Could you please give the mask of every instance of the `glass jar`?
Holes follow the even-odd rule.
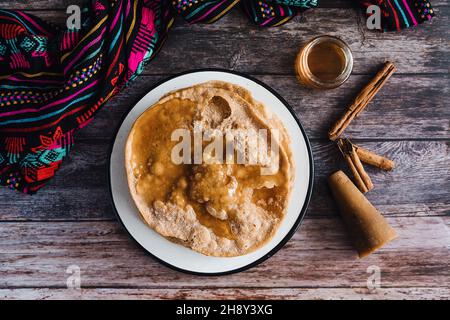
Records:
[[[340,39],[332,36],[325,35],[314,38],[304,45],[298,54],[295,63],[296,74],[301,84],[309,88],[322,89],[328,89],[335,88],[343,84],[349,77],[352,71],[353,65],[353,59],[351,51],[348,45]]]

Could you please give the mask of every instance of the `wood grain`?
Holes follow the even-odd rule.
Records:
[[[447,193],[450,188],[449,172],[450,168],[450,143],[443,141],[430,142],[420,141],[391,141],[387,142],[359,142],[359,144],[381,154],[387,155],[397,163],[397,167],[391,172],[385,172],[374,168],[366,167],[375,185],[375,189],[366,195],[380,211],[389,216],[419,216],[450,215],[450,200]],[[26,196],[11,191],[5,188],[0,189],[0,220],[40,220],[113,219],[107,182],[107,162],[109,145],[102,140],[82,141],[74,149],[54,179],[35,196]],[[346,169],[346,165],[335,146],[331,142],[313,141],[313,152],[315,159],[316,178],[313,196],[307,215],[312,217],[336,215],[336,209],[327,186],[326,179],[331,173],[340,168]]]
[[[83,3],[83,0],[41,0],[37,1],[31,0],[0,0],[0,4],[2,8],[27,10],[58,9],[62,10],[73,4],[77,4],[79,5]],[[346,0],[319,0],[319,7],[336,8],[345,8],[354,7],[350,1]],[[449,5],[449,0],[433,0],[432,4],[435,7],[440,6]]]
[[[255,288],[242,288],[192,289],[168,289],[164,288],[150,289],[125,289],[109,288],[101,289],[97,288],[76,290],[72,289],[41,289],[37,288],[21,289],[0,289],[0,299],[20,299],[41,300],[52,299],[56,300],[71,299],[75,300],[110,299],[137,300],[160,299],[170,299],[183,300],[187,299],[212,300],[255,299],[261,300],[268,299],[297,300],[327,300],[331,299],[346,300],[374,300],[390,298],[391,299],[406,300],[447,299],[450,294],[450,289],[430,287],[420,288],[383,288],[372,290],[365,288],[274,288],[267,289]]]
[[[374,99],[358,118],[354,120],[344,133],[350,137],[361,139],[450,139],[450,75],[394,75],[377,95]],[[353,75],[342,87],[335,90],[321,91],[311,91],[300,86],[294,76],[257,75],[257,78],[273,88],[293,107],[311,139],[328,139],[328,130],[337,118],[341,116],[347,106],[358,93],[361,88],[370,80],[371,76]],[[91,124],[79,133],[78,138],[83,139],[111,139],[124,114],[155,84],[166,77],[162,76],[141,76],[128,90],[116,97],[100,112]]]
[[[98,115],[94,122],[77,135],[77,144],[57,175],[39,194],[31,197],[0,188],[0,298],[11,299],[124,299],[234,299],[238,298],[271,299],[448,299],[450,295],[450,114],[450,28],[450,0],[432,0],[437,15],[431,23],[397,33],[380,33],[366,30],[363,13],[348,0],[320,0],[320,8],[311,10],[281,28],[257,29],[237,9],[213,25],[189,25],[178,18],[162,51],[133,85],[108,104]],[[249,73],[276,89],[294,108],[312,141],[316,172],[314,194],[304,223],[291,241],[271,259],[251,270],[230,276],[200,278],[175,272],[156,262],[134,243],[115,220],[109,197],[106,173],[109,146],[114,131],[133,102],[159,80],[183,71],[207,67],[218,67]],[[393,61],[399,70],[356,121],[344,133],[359,144],[378,153],[387,155],[396,161],[398,168],[389,173],[368,167],[376,188],[366,196],[399,232],[400,238],[365,260],[358,260],[331,197],[325,180],[330,173],[345,166],[333,144],[326,139],[326,132],[346,106],[386,59]],[[319,34],[337,35],[348,42],[354,54],[354,71],[348,82],[339,89],[327,91],[308,91],[297,84],[292,66],[294,58],[302,43]],[[67,5],[81,4],[83,0],[0,0],[0,8],[27,10],[59,25],[65,24]],[[73,264],[81,266],[83,290],[66,290],[67,267]],[[367,290],[368,266],[379,266],[381,271],[381,288],[374,291]]]
[[[324,34],[328,34],[340,37],[348,43],[354,56],[354,74],[375,73],[378,66],[386,60],[394,61],[399,73],[449,73],[448,65],[444,64],[445,56],[450,50],[448,38],[449,28],[448,6],[435,9],[440,12],[440,16],[432,22],[433,26],[425,26],[396,33],[381,33],[367,30],[360,11],[351,9],[316,9],[296,19],[299,23],[293,22],[285,25],[281,28],[259,29],[250,25],[246,18],[237,12],[233,12],[222,19],[219,23],[210,25],[188,25],[184,23],[176,23],[161,54],[154,61],[151,68],[147,69],[146,73],[164,73],[201,67],[224,67],[254,74],[293,74],[293,62],[301,45],[313,37]],[[197,59],[186,58],[186,52]],[[163,62],[168,60],[173,61],[170,66]],[[276,54],[267,48],[277,48]],[[434,36],[427,30],[432,29]],[[179,43],[186,43],[181,48]]]
[[[81,270],[82,286],[90,287],[177,288],[192,288],[245,287],[258,288],[287,287],[366,287],[368,266],[376,265],[381,269],[382,288],[423,286],[426,282],[429,286],[447,288],[450,284],[450,261],[442,258],[450,254],[450,244],[449,220],[441,217],[423,217],[411,219],[403,217],[387,219],[399,234],[399,239],[366,259],[358,260],[340,218],[307,219],[291,241],[268,261],[246,272],[224,277],[197,277],[170,270],[149,257],[128,238],[117,222],[76,222],[46,223],[38,222],[0,223],[0,274],[0,288],[40,287],[61,288],[66,286],[66,269],[71,265],[78,265]]]
[[[210,25],[190,25],[178,18],[168,37],[163,49],[145,70],[144,74],[171,74],[197,68],[218,67],[236,70],[253,74],[277,74],[290,75],[294,73],[293,64],[296,54],[303,43],[315,36],[326,34],[337,36],[346,41],[352,50],[354,58],[353,74],[374,74],[379,65],[387,60],[394,62],[398,69],[397,74],[407,73],[412,74],[422,73],[447,74],[450,70],[446,59],[450,53],[450,28],[450,6],[435,7],[438,17],[431,22],[417,28],[404,30],[400,33],[394,32],[384,33],[367,30],[361,11],[351,8],[320,8],[312,10],[280,28],[261,29],[251,25],[243,15],[235,9],[218,22]],[[66,16],[63,11],[34,11],[33,13],[45,19],[62,24]],[[276,55],[268,48],[277,48]]]

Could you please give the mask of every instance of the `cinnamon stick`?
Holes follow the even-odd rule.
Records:
[[[355,149],[357,154],[362,162],[366,163],[379,168],[383,170],[388,171],[392,170],[395,166],[395,162],[387,158],[374,153],[374,152],[368,150],[359,146],[355,145],[353,145]]]
[[[361,192],[365,193],[373,189],[373,184],[369,176],[365,170],[357,153],[353,144],[347,139],[339,139],[337,143],[340,150],[350,169],[355,180],[355,183]]]
[[[361,113],[374,97],[377,93],[391,76],[395,72],[396,68],[391,62],[386,62],[382,69],[375,76],[361,91],[350,106],[349,106],[344,114],[333,126],[330,130],[328,134],[330,140],[335,141],[349,125],[353,119]]]

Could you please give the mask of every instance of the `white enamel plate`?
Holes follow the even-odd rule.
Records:
[[[271,88],[257,80],[242,74],[221,70],[210,69],[190,72],[173,77],[158,84],[137,103],[125,117],[117,132],[111,151],[109,170],[110,188],[113,205],[119,219],[132,238],[151,255],[164,264],[179,271],[202,275],[222,275],[241,271],[256,265],[267,259],[279,250],[295,233],[305,214],[312,190],[313,178],[313,163],[311,149],[305,132],[290,106],[275,92]],[[295,163],[295,179],[287,213],[274,237],[265,245],[256,251],[242,256],[229,258],[213,257],[202,255],[180,245],[172,243],[148,227],[142,220],[129,192],[124,163],[124,148],[130,129],[138,117],[148,108],[158,102],[161,97],[171,91],[193,86],[211,80],[218,80],[233,83],[248,89],[256,99],[272,110],[283,122],[291,137],[291,146]]]

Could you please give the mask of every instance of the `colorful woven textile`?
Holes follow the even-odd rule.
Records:
[[[216,21],[225,15],[230,10],[234,7],[239,4],[247,14],[252,22],[261,27],[277,26],[285,23],[293,18],[300,12],[308,8],[317,6],[317,0],[172,0],[172,4],[175,9],[184,19],[190,23],[211,23]]]
[[[82,11],[82,28],[78,30],[59,30],[37,18],[19,11],[0,10],[0,184],[32,195],[52,177],[73,145],[75,132],[89,123],[100,108],[139,74],[160,46],[172,21],[172,17],[169,4],[162,0],[139,1],[135,0],[93,0]]]
[[[36,17],[19,11],[0,10],[0,184],[30,194],[34,193],[52,178],[73,145],[75,133],[89,123],[100,108],[141,73],[146,63],[151,60],[160,47],[173,21],[173,13],[178,12],[190,23],[217,21],[238,3],[256,25],[263,26],[274,26],[283,24],[303,10],[317,5],[317,0],[119,0],[89,0],[82,11],[82,29],[64,30],[47,23]],[[427,0],[366,0],[360,2],[365,7],[371,4],[379,4],[383,13],[383,27],[388,30],[396,30],[415,25],[431,18],[434,12]]]
[[[317,0],[171,0],[174,8],[184,19],[190,23],[211,23],[216,21],[222,17],[230,10],[238,4],[241,6],[252,22],[259,26],[277,26],[285,23],[306,9],[315,7],[319,4]],[[431,19],[434,15],[430,2],[427,0],[355,0],[365,9],[371,5],[378,5],[381,10],[381,28],[385,31],[392,31],[410,27]]]
[[[384,31],[397,31],[417,25],[425,21],[431,20],[434,15],[434,11],[429,1],[427,0],[362,0],[360,2],[364,9],[365,9],[371,5],[376,5],[380,7],[381,11],[381,26]]]

